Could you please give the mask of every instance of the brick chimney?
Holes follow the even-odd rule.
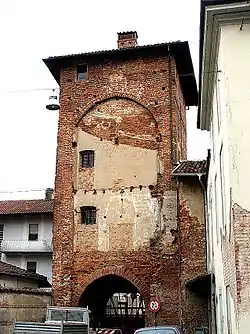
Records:
[[[137,46],[137,40],[138,36],[136,31],[129,31],[127,32],[122,32],[118,33],[118,42],[117,40],[118,45],[118,49],[130,48],[133,47]]]

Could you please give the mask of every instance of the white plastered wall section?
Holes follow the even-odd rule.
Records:
[[[112,249],[111,229],[115,226],[120,225],[130,225],[132,230],[131,235],[131,249],[135,250],[149,244],[150,240],[154,235],[156,231],[163,229],[166,225],[166,235],[164,241],[170,248],[174,239],[170,229],[176,229],[177,223],[176,191],[166,191],[163,196],[163,203],[161,209],[158,199],[152,196],[149,186],[157,184],[157,174],[163,172],[158,156],[157,150],[152,150],[123,144],[115,145],[110,141],[99,138],[78,129],[78,149],[76,166],[79,166],[80,151],[87,149],[95,150],[95,163],[93,183],[93,188],[97,191],[94,195],[92,190],[85,193],[84,189],[79,189],[74,197],[75,212],[79,212],[81,206],[93,206],[97,208],[98,234],[98,241],[97,249],[100,251],[107,251]],[[119,189],[114,189],[114,185],[118,179],[120,183]],[[134,187],[132,191],[128,190],[131,186]],[[124,187],[124,193],[120,193]],[[105,193],[101,190],[105,188]],[[82,231],[82,227],[77,227]],[[77,244],[75,240],[75,248]]]
[[[246,18],[241,26],[236,24],[227,26],[222,29],[223,39],[223,47],[225,51],[224,64],[227,75],[227,84],[229,116],[229,128],[230,164],[230,168],[232,195],[232,205],[235,204],[244,210],[250,211],[249,180],[249,165],[250,157],[249,153],[250,147],[250,133],[249,129],[250,119],[250,83],[249,79],[250,75],[250,46],[249,42],[250,38],[250,20]],[[241,299],[238,309],[238,315],[239,333],[249,333],[250,317],[249,303],[250,287],[249,277],[250,271],[246,274],[244,262],[248,261],[250,249],[246,250],[244,245],[239,247],[239,267],[241,278]],[[250,230],[249,227],[242,232],[238,231],[236,233],[248,233],[248,239]],[[242,241],[238,240],[239,244]]]
[[[98,250],[103,251],[109,250],[109,224],[116,224],[129,223],[133,226],[132,243],[133,249],[136,249],[148,242],[156,228],[159,217],[159,205],[156,198],[152,198],[149,188],[144,186],[155,185],[157,181],[157,174],[159,171],[159,164],[156,150],[152,150],[121,144],[117,147],[111,142],[107,140],[100,142],[100,138],[94,136],[83,131],[79,130],[78,137],[78,150],[79,152],[85,149],[91,149],[95,151],[94,187],[97,191],[97,195],[90,192],[84,195],[84,190],[79,190],[75,196],[74,201],[75,209],[79,211],[79,208],[84,205],[97,207],[98,233]],[[121,187],[126,188],[121,200],[120,190],[113,191],[114,182],[119,179],[121,180]],[[131,193],[128,189],[131,186],[135,187]],[[143,185],[141,191],[138,185]],[[105,195],[101,190],[105,188]],[[109,216],[107,220],[103,217]]]
[[[223,263],[221,247],[221,236],[225,237],[226,242],[230,241],[231,216],[231,204],[237,203],[241,207],[246,210],[250,211],[249,182],[249,161],[250,133],[249,129],[250,113],[250,85],[249,81],[250,73],[250,47],[249,43],[250,33],[250,23],[246,21],[240,30],[240,25],[236,24],[228,24],[220,26],[220,35],[219,48],[217,62],[219,72],[215,79],[211,121],[211,160],[209,177],[208,198],[211,198],[210,203],[209,221],[210,233],[210,269],[213,268],[216,276],[216,291],[217,299],[223,305],[218,305],[218,319],[224,319],[224,321],[219,321],[218,327],[223,326],[225,332],[227,329],[227,322],[225,317],[226,313],[226,291],[225,278],[223,275]],[[231,300],[231,309],[232,329],[233,333],[248,333],[250,321],[250,313],[245,308],[241,310],[241,305],[238,310],[237,329],[234,322],[233,297]],[[215,182],[215,178],[219,184],[221,179],[224,185],[224,203],[220,200],[222,195],[220,185],[216,187]],[[244,283],[242,295],[249,296],[250,292],[250,284]],[[221,166],[220,155],[222,146],[223,157],[221,158],[223,167],[221,172]],[[224,225],[223,222],[223,213],[224,215]],[[231,271],[235,271],[234,267]]]
[[[209,269],[214,272],[216,280],[216,295],[217,325],[218,331],[228,332],[227,305],[229,301],[230,307],[231,329],[233,333],[236,333],[233,293],[227,301],[226,292],[226,283],[227,279],[224,276],[224,268],[222,249],[229,240],[231,220],[231,197],[232,177],[230,149],[229,135],[231,118],[231,114],[228,102],[228,80],[225,65],[225,58],[227,55],[224,44],[224,40],[227,27],[221,27],[218,46],[217,62],[215,64],[215,68],[217,72],[214,79],[212,107],[210,122],[211,161],[210,164],[208,186],[208,208],[209,212],[208,216],[209,240]],[[234,267],[231,271],[235,271]]]
[[[233,259],[235,251],[234,244],[229,242],[231,216],[228,220],[228,211],[230,215],[230,204],[234,205],[235,203],[245,210],[249,208],[247,176],[249,137],[249,131],[246,125],[248,121],[247,109],[249,105],[249,92],[249,86],[248,82],[249,74],[249,29],[250,3],[241,1],[214,6],[207,6],[205,16],[204,47],[202,69],[202,85],[201,94],[202,98],[201,115],[201,129],[211,129],[212,156],[209,177],[208,194],[211,198],[210,202],[209,223],[211,233],[209,233],[210,256],[211,260],[209,264],[210,270],[214,271],[216,278],[216,291],[218,332],[227,331],[227,320],[224,316],[226,307],[225,302],[225,284],[231,274],[230,288],[234,290],[230,297],[231,311],[231,327],[233,333],[248,333],[250,320],[249,313],[249,275],[246,275],[244,254],[246,250],[241,253],[240,264],[243,268],[240,273],[240,299],[237,297],[235,261],[226,266],[230,252],[229,259]],[[220,167],[218,157],[222,142],[223,144],[223,162],[224,178],[222,183],[225,189],[224,204],[225,238],[219,241],[220,229],[223,236],[222,203],[214,204],[218,202],[217,198],[221,199],[220,188],[215,186],[215,174],[219,180]],[[225,123],[221,127],[220,131],[216,133],[216,125],[217,121],[215,111],[219,105],[222,124],[224,117]],[[215,96],[214,91],[216,86],[219,86],[220,101],[214,101]],[[238,222],[238,226],[243,217],[238,217]],[[218,74],[220,80],[218,85],[217,78]],[[229,145],[226,150],[226,139]],[[238,237],[242,237],[237,230]],[[234,317],[234,305],[236,312]],[[217,73],[217,69],[222,72]],[[211,110],[213,115],[210,117]],[[234,274],[234,283],[232,279]]]

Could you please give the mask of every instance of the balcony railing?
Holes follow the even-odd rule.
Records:
[[[52,251],[52,244],[51,240],[27,241],[29,240],[2,240],[0,247],[1,252],[6,253],[51,253]]]

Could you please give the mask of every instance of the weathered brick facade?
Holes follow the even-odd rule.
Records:
[[[229,240],[224,237],[222,239],[223,270],[224,274],[225,285],[229,287],[233,299],[235,310],[235,314],[237,327],[240,333],[249,315],[250,300],[249,299],[249,279],[250,275],[249,264],[249,227],[250,215],[249,211],[242,207],[237,203],[232,202],[231,209],[231,221],[229,235]]]
[[[203,191],[200,183],[198,177],[184,177],[186,178],[181,178],[178,189],[179,197],[179,206],[178,210],[179,214],[179,234],[180,262],[181,283],[182,325],[188,332],[192,333],[193,328],[198,327],[202,325],[206,327],[208,320],[208,313],[207,296],[205,292],[206,287],[204,283],[201,282],[200,293],[190,291],[185,287],[188,282],[193,279],[198,279],[206,274],[206,265],[205,261],[206,255],[206,240],[204,214],[203,197]]]
[[[183,324],[191,334],[196,325],[206,325],[206,311],[202,308],[203,318],[199,316],[194,320],[196,312],[201,313],[200,303],[195,307],[195,296],[191,309],[189,304],[185,304],[186,292],[185,282],[205,272],[205,261],[204,222],[201,216],[195,218],[190,212],[190,200],[195,200],[203,211],[203,199],[201,194],[197,197],[193,194],[184,200],[178,200],[177,181],[170,176],[174,165],[180,159],[186,159],[186,110],[187,92],[182,92],[188,82],[180,84],[178,68],[180,62],[166,45],[141,48],[68,57],[63,63],[60,59],[51,60],[57,67],[50,67],[50,59],[47,63],[54,76],[60,79],[60,106],[55,193],[53,244],[54,249],[53,268],[53,295],[54,303],[60,305],[79,305],[84,299],[83,294],[91,283],[106,275],[116,275],[129,281],[137,288],[144,300],[146,307],[146,325],[153,324],[153,319],[147,308],[151,295],[157,295],[161,302],[161,308],[157,315],[157,324]],[[97,223],[92,225],[82,224],[81,209],[84,205],[97,207]],[[80,152],[84,150],[93,150],[95,154],[95,165],[91,168],[81,168]],[[76,67],[79,62],[88,64],[88,75],[86,80],[77,80]],[[183,235],[182,248],[179,247],[179,234]],[[182,256],[185,256],[185,269],[182,273]],[[60,75],[51,68],[60,69]],[[189,321],[188,326],[183,316]],[[201,244],[197,250],[198,240]]]

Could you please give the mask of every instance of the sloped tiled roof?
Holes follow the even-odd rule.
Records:
[[[186,161],[181,161],[174,169],[171,174],[175,176],[181,175],[185,176],[183,175],[189,176],[187,175],[201,174],[205,174],[206,172],[206,160],[201,160],[197,161],[193,160],[184,160]]]
[[[124,53],[124,51],[128,51],[130,52],[134,50],[139,50],[148,49],[154,47],[168,46],[170,44],[177,44],[186,43],[181,41],[177,40],[179,41],[168,42],[152,44],[144,45],[138,45],[134,47],[125,48],[117,49],[113,49],[99,50],[81,53],[73,54],[68,54],[56,56],[51,56],[42,60],[45,62],[49,60],[56,59],[56,60],[59,59],[75,57],[86,56],[97,55],[101,54],[114,53]]]
[[[50,283],[48,282],[46,277],[42,275],[35,273],[33,273],[15,266],[2,261],[0,261],[0,275],[8,275],[26,278],[34,279],[40,281],[40,286],[46,287],[50,287]]]
[[[0,215],[11,215],[21,214],[42,213],[52,213],[53,211],[53,200],[37,199],[39,200],[14,200],[0,201]]]

